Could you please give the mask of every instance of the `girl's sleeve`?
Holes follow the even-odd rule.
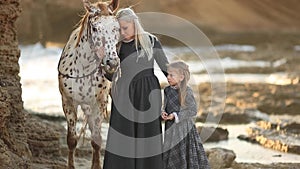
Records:
[[[155,60],[162,71],[167,78],[167,64],[169,63],[167,58],[162,48],[162,47],[161,43],[156,39],[158,38],[155,38],[155,41],[153,49],[153,55]]]
[[[187,90],[187,92],[185,100],[185,106],[181,106],[180,110],[181,111],[177,112],[178,122],[179,122],[185,119],[192,118],[197,115],[197,104],[194,97],[192,89],[188,87]]]

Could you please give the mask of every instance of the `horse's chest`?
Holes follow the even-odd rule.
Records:
[[[75,79],[69,78],[63,78],[63,86],[65,90],[64,90],[67,95],[73,98],[78,102],[82,103],[86,103],[90,102],[95,101],[95,99],[101,95],[103,95],[107,94],[110,87],[110,82],[103,77],[104,76],[94,75],[95,76],[90,76],[88,77]]]

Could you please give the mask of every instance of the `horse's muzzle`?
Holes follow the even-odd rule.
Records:
[[[108,59],[105,67],[104,68],[105,72],[110,73],[114,73],[119,65],[119,59],[117,58],[115,59]]]

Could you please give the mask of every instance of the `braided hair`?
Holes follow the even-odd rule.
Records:
[[[190,78],[190,74],[189,67],[184,61],[176,61],[169,64],[168,63],[168,68],[176,69],[178,72],[184,76],[184,79],[180,82],[179,87],[179,100],[180,106],[184,106],[185,105],[185,101],[187,90],[187,85]]]

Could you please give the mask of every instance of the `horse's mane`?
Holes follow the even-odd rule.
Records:
[[[85,27],[89,16],[89,12],[87,11],[82,17],[82,19],[74,26],[77,28],[81,27],[79,32],[77,41],[75,47],[77,47],[79,43]],[[103,2],[97,2],[96,5],[101,11],[100,15],[104,15],[106,16],[110,15],[110,14],[107,8],[105,3]]]
[[[75,47],[77,47],[80,41],[84,28],[87,22],[87,21],[89,14],[87,11],[85,14],[79,22],[77,23],[75,27],[78,28],[80,27],[80,29],[77,40]]]

